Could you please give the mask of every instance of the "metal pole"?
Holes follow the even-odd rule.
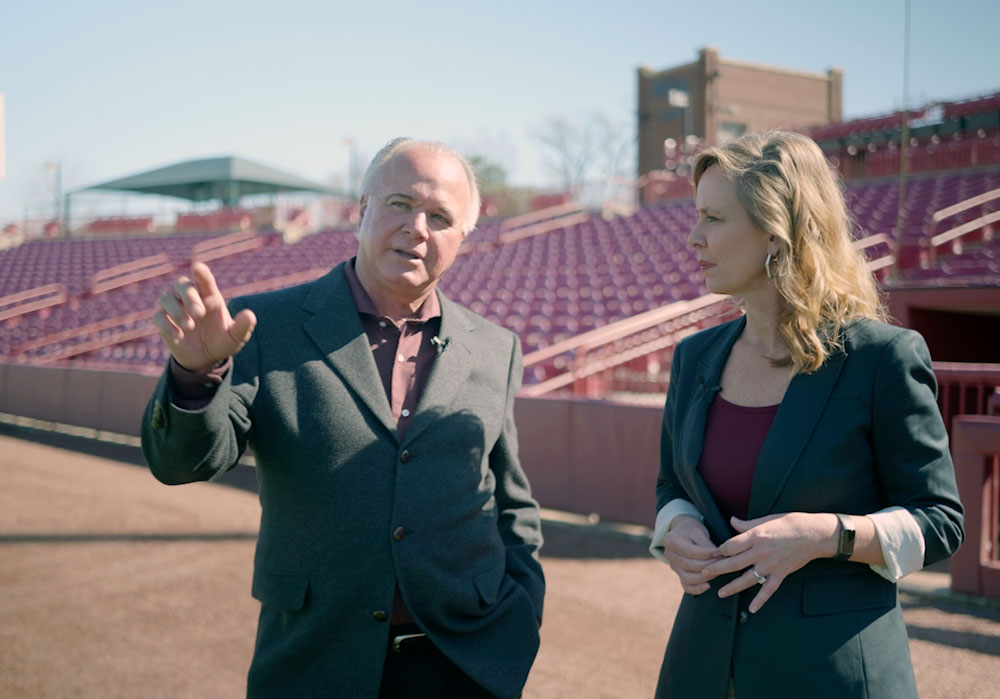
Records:
[[[910,37],[910,0],[905,0],[904,7],[904,50],[903,73],[903,105],[899,178],[895,243],[895,258],[890,276],[897,277],[899,272],[899,263],[904,233],[904,220],[905,190],[908,165],[909,131],[909,100],[908,95],[909,73]]]

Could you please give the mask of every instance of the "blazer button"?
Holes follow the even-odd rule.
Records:
[[[378,609],[380,610],[375,610],[372,614],[373,619],[380,622],[385,621],[389,618],[387,614],[384,610]]]
[[[392,533],[393,538],[397,541],[401,541],[405,536],[406,533],[404,528],[400,526],[394,529]]]
[[[152,411],[151,422],[153,428],[159,430],[163,428],[165,424],[164,410],[161,403],[156,403]]]
[[[409,450],[403,450],[400,455],[400,461],[405,464],[406,462],[407,464],[410,459],[410,455],[408,451]]]
[[[739,624],[745,624],[750,620],[750,615],[748,611],[744,610],[739,613]]]

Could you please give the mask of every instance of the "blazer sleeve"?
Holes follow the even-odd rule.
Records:
[[[676,477],[674,466],[674,458],[675,420],[678,408],[677,403],[681,391],[679,384],[681,380],[684,349],[685,342],[681,342],[675,350],[671,370],[661,429],[660,456],[660,467],[656,485],[656,513],[660,513],[668,503],[676,499],[690,500],[690,496],[682,487]]]
[[[257,342],[254,334],[241,351],[207,405],[193,411],[176,406],[169,367],[163,374],[146,407],[141,427],[141,441],[144,457],[154,476],[163,483],[173,485],[199,481],[213,480],[235,466],[246,447],[251,433],[250,405],[257,388]],[[229,305],[234,316],[243,306],[237,300]]]
[[[873,394],[872,437],[876,468],[888,502],[906,508],[913,516],[921,530],[925,543],[924,566],[945,559],[956,551],[964,538],[963,509],[959,499],[946,430],[936,402],[937,385],[926,343],[918,333],[904,329],[883,346],[875,372]]]
[[[543,573],[538,558],[538,551],[542,544],[540,512],[537,502],[532,498],[528,481],[519,461],[517,435],[514,419],[514,399],[520,387],[523,372],[521,348],[517,337],[511,334],[512,343],[503,429],[489,456],[490,468],[495,478],[494,496],[497,504],[499,533],[506,549],[506,572],[528,592],[534,606],[536,617],[541,621],[545,586]]]

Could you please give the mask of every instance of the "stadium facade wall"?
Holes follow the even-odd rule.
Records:
[[[658,464],[659,435],[662,410],[654,407],[628,406],[598,401],[534,398],[517,398],[515,416],[519,429],[520,456],[541,506],[586,515],[594,514],[607,521],[650,525],[654,516],[654,490]],[[125,372],[46,367],[0,363],[0,413],[134,437],[138,437],[144,408],[158,377]]]

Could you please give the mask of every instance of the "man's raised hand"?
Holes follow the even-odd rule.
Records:
[[[253,312],[248,309],[241,310],[235,318],[230,315],[224,299],[208,266],[196,261],[191,268],[191,277],[181,277],[158,298],[160,307],[152,318],[161,337],[177,363],[190,371],[207,371],[237,353],[251,337],[257,321]]]

